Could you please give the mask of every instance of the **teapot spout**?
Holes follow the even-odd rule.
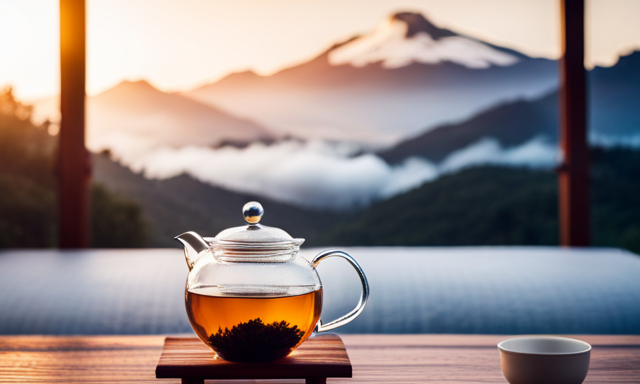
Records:
[[[200,235],[193,231],[189,231],[175,237],[174,239],[179,241],[183,244],[186,261],[190,271],[192,269],[196,261],[206,253],[209,249],[209,244]]]

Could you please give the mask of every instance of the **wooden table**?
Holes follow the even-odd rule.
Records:
[[[156,380],[154,371],[163,346],[164,336],[80,336],[76,337],[36,336],[0,336],[0,382],[15,383],[66,383],[70,382],[87,383],[139,382],[158,383],[178,383],[178,380]],[[464,335],[342,335],[353,365],[353,379],[330,379],[329,382],[374,383],[506,383],[501,374],[496,344],[508,337],[502,336]],[[591,368],[585,383],[640,383],[640,336],[574,336],[593,345]],[[303,381],[290,380],[284,382],[295,383]]]

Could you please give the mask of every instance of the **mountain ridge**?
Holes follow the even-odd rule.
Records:
[[[283,69],[269,76],[259,76],[246,72],[231,74],[217,82],[203,85],[182,94],[210,105],[217,105],[239,116],[250,118],[280,133],[287,133],[308,138],[357,141],[382,145],[390,145],[408,136],[415,135],[426,126],[434,126],[470,116],[496,103],[520,97],[534,97],[545,93],[557,86],[557,64],[551,60],[532,58],[509,49],[493,45],[437,27],[420,15],[412,13],[399,13],[389,19],[413,18],[417,20],[403,31],[413,39],[420,38],[405,47],[427,50],[411,54],[405,65],[387,69],[382,61],[375,61],[359,67],[348,64],[332,65],[330,57],[332,53],[375,35],[376,31],[339,43],[304,63]],[[482,67],[470,67],[446,59],[456,52],[449,47],[468,43],[483,48],[470,56],[460,57]],[[511,64],[482,66],[496,53],[518,59]],[[380,35],[396,44],[399,31],[397,24]],[[433,63],[414,62],[413,57],[428,61],[434,59]],[[425,29],[436,35],[437,39],[427,35]],[[445,47],[438,44],[447,40]],[[428,24],[417,27],[423,21]]]
[[[404,140],[389,148],[379,151],[378,155],[391,164],[397,164],[410,157],[420,157],[438,162],[454,151],[464,148],[484,138],[492,138],[498,140],[501,145],[507,148],[520,145],[536,137],[543,137],[551,144],[557,143],[559,126],[559,98],[557,90],[539,98],[531,100],[521,99],[496,105],[475,115],[468,119],[458,123],[446,124],[433,128],[427,128],[424,132]],[[640,140],[640,111],[637,111],[636,101],[640,99],[640,50],[621,57],[617,65],[612,67],[597,67],[587,73],[588,81],[588,127],[591,141],[597,144],[608,144],[607,140],[622,144],[631,140]]]
[[[213,146],[232,142],[242,144],[258,141],[272,141],[280,136],[250,120],[238,118],[219,108],[187,98],[177,93],[167,93],[157,89],[146,80],[131,81],[125,80],[115,86],[87,99],[87,139],[89,148],[96,151],[108,148],[117,153],[119,145],[128,140],[143,148],[164,146],[177,147],[189,145],[202,146]],[[57,108],[59,96],[41,100],[34,104],[35,120],[40,121],[47,119],[54,121],[60,120]]]
[[[92,154],[93,170],[93,180],[106,186],[111,190],[139,204],[151,226],[150,241],[149,247],[178,247],[173,238],[183,232],[194,230],[205,236],[214,236],[220,231],[234,225],[245,225],[240,209],[247,201],[259,200],[265,208],[264,224],[284,229],[296,237],[305,237],[308,245],[318,244],[318,240],[329,228],[347,218],[348,214],[319,211],[297,207],[248,193],[238,193],[204,183],[184,174],[167,179],[148,179],[113,160],[108,153]]]

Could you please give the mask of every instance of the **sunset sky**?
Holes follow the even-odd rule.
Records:
[[[558,0],[309,0],[87,0],[88,48],[88,94],[96,94],[126,79],[146,79],[163,90],[185,90],[206,82],[214,81],[231,72],[250,69],[262,74],[267,74],[309,59],[341,40],[371,31],[380,20],[399,10],[420,11],[436,24],[538,57],[557,58],[560,53]],[[13,85],[19,98],[34,99],[56,94],[59,86],[58,26],[58,0],[0,0],[0,86]],[[615,64],[618,54],[640,48],[640,0],[587,0],[588,49],[587,66]]]

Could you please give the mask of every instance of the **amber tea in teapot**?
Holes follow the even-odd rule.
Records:
[[[224,230],[213,238],[204,238],[194,232],[187,232],[176,237],[184,246],[189,272],[185,289],[185,303],[189,320],[199,338],[225,360],[247,362],[269,362],[285,357],[316,332],[322,332],[336,328],[355,319],[363,310],[369,295],[369,287],[363,270],[353,257],[343,252],[333,250],[321,252],[310,261],[297,254],[304,239],[295,239],[283,230],[259,224],[264,211],[258,202],[249,202],[243,208],[243,215],[248,225]],[[362,293],[357,307],[341,318],[325,324],[320,319],[322,308],[322,285],[316,270],[317,265],[323,260],[334,256],[342,257],[354,267],[362,282]]]
[[[193,289],[186,292],[186,305],[188,316],[198,336],[223,359],[233,361],[251,361],[276,360],[286,356],[308,338],[313,331],[319,319],[322,306],[322,289],[291,296],[274,294],[257,297],[240,297],[217,295],[216,289]]]

